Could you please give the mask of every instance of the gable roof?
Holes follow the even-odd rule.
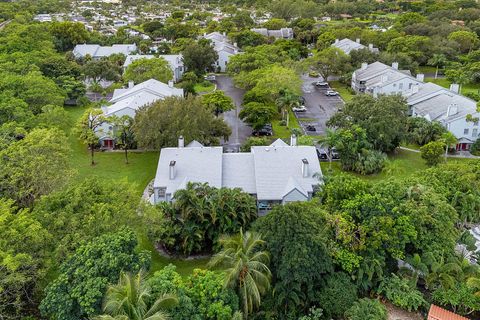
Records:
[[[77,44],[73,50],[73,54],[77,57],[85,57],[87,54],[94,58],[106,57],[115,54],[124,54],[125,56],[137,50],[136,44],[115,44],[111,46],[102,46],[95,44]]]
[[[284,146],[288,146],[288,144],[284,141],[281,139],[280,138],[276,139],[271,145],[270,143],[270,146],[279,147]]]
[[[350,54],[350,52],[354,50],[358,50],[367,48],[366,46],[362,45],[362,44],[347,38],[346,38],[334,43],[331,45],[341,50],[346,54]]]
[[[283,28],[275,30],[270,30],[266,28],[252,28],[251,31],[262,35],[268,37],[273,37],[279,39],[283,38],[284,39],[289,39],[293,38],[293,29],[291,28]]]
[[[454,313],[432,304],[430,308],[427,320],[469,320],[468,318],[458,315]]]

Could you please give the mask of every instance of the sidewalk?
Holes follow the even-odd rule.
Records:
[[[452,158],[459,158],[476,159],[480,159],[480,156],[475,156],[470,153],[467,151],[461,151],[457,153],[459,154],[453,154],[455,155],[449,154],[448,153],[447,157]],[[417,153],[420,153],[420,150],[413,149],[405,147],[400,146],[399,149]]]

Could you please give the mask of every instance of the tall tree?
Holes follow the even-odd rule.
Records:
[[[91,165],[95,165],[94,158],[94,151],[99,139],[97,135],[97,130],[100,130],[101,125],[106,121],[106,119],[101,109],[88,108],[79,120],[75,129],[78,135],[80,140],[90,148],[91,154]]]
[[[119,144],[123,147],[125,156],[125,163],[127,164],[129,163],[128,158],[128,149],[134,148],[135,142],[134,135],[132,127],[133,127],[133,120],[129,115],[124,115],[120,117],[116,116],[109,117],[109,121],[113,126],[115,135],[117,139],[117,144]]]
[[[201,75],[208,71],[213,70],[213,66],[218,58],[218,54],[217,54],[209,40],[202,39],[197,42],[192,42],[187,44],[182,52],[183,56],[183,60],[186,70],[195,72],[197,75]]]
[[[445,55],[443,54],[435,54],[428,60],[428,64],[433,66],[436,67],[435,75],[435,79],[437,79],[438,75],[439,67],[443,67],[447,61],[447,59]]]
[[[211,93],[206,94],[201,97],[202,103],[218,117],[221,113],[232,110],[235,108],[232,98],[226,95],[222,90],[216,90]]]
[[[448,151],[451,146],[456,144],[458,140],[457,139],[455,135],[449,131],[447,131],[442,135],[442,139],[445,144],[445,161],[447,161],[447,159]]]
[[[245,318],[261,305],[261,296],[269,290],[271,273],[268,267],[269,259],[269,254],[265,251],[260,251],[265,242],[261,238],[260,234],[248,231],[244,234],[241,228],[239,235],[222,238],[220,239],[221,251],[213,256],[210,262],[210,267],[221,266],[226,267],[225,286],[233,288],[236,290],[240,298]]]
[[[127,67],[123,76],[126,81],[132,81],[135,83],[140,83],[150,79],[155,79],[164,83],[166,83],[173,78],[173,73],[168,63],[165,59],[160,57],[161,58],[143,59],[139,59],[134,61]]]
[[[340,75],[349,69],[349,57],[342,51],[336,48],[332,47],[327,48],[318,52],[311,58],[309,60],[311,67],[319,73],[325,81],[328,81],[329,76],[334,75]]]

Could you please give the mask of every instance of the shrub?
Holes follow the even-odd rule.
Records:
[[[372,299],[364,298],[354,303],[353,305],[345,314],[346,319],[351,320],[387,320],[387,311],[385,306],[376,299]]]
[[[480,156],[480,139],[477,139],[472,145],[470,151],[473,154],[478,156],[479,154]]]
[[[444,152],[444,143],[440,141],[433,141],[428,143],[420,148],[421,153],[421,157],[426,161],[427,165],[432,166],[438,165],[442,160],[442,156]]]
[[[385,278],[381,283],[379,287],[378,292],[392,303],[397,306],[401,308],[406,309],[409,311],[416,310],[422,306],[426,304],[421,292],[416,289],[407,279],[401,278],[394,274],[392,274],[391,277]]]
[[[376,150],[372,150],[364,149],[360,154],[358,160],[354,166],[354,171],[364,175],[380,172],[383,168],[385,164],[386,156],[385,154],[381,152]]]
[[[242,153],[243,152],[250,152],[252,146],[265,146],[270,144],[268,138],[264,137],[249,137],[243,144],[240,149]]]
[[[319,293],[319,305],[323,308],[324,312],[328,319],[331,317],[336,318],[342,317],[346,311],[357,299],[357,287],[351,281],[349,276],[344,273],[335,273],[328,276],[326,280],[326,284]]]

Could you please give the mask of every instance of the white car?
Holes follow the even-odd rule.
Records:
[[[316,81],[315,84],[317,86],[327,86],[329,85],[328,82],[322,81]]]
[[[293,106],[292,111],[297,112],[306,112],[307,110],[307,109],[303,104],[302,106],[294,107]]]
[[[331,90],[327,90],[325,94],[327,96],[335,96],[339,95],[339,93],[335,91]]]

